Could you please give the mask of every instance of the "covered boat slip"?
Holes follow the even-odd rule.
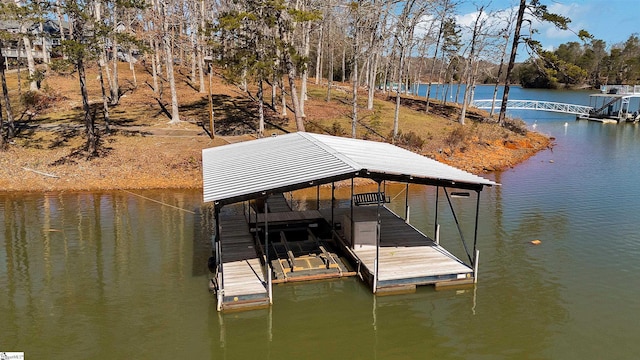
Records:
[[[347,261],[336,252],[330,226],[324,219],[319,210],[293,211],[282,194],[271,194],[266,199],[267,207],[258,205],[257,202],[250,202],[249,211],[247,215],[250,225],[257,235],[259,253],[270,266],[273,284],[289,282],[327,279],[355,275],[349,266]]]
[[[587,120],[605,123],[636,123],[640,121],[640,86],[618,85],[602,85],[600,93],[593,94],[589,95],[589,102],[593,109],[588,115],[577,116],[577,120]]]
[[[494,182],[444,164],[390,144],[300,132],[241,143],[237,143],[203,150],[204,202],[213,202],[216,225],[213,241],[218,253],[211,267],[220,311],[234,306],[231,302],[250,301],[259,283],[271,304],[273,284],[282,281],[314,279],[359,273],[371,286],[373,293],[411,289],[417,285],[451,283],[473,283],[477,270],[476,231],[474,235],[472,254],[460,233],[469,261],[467,265],[449,252],[435,242],[381,205],[389,201],[380,190],[381,183],[386,181],[433,186],[443,190],[449,200],[447,189],[458,189],[470,193],[475,192],[479,205],[479,195],[484,186],[499,185]],[[332,185],[332,206],[328,209],[293,211],[281,194],[325,184]],[[354,194],[353,182],[349,209],[337,209],[333,194],[334,182],[358,178],[368,178],[379,184],[377,193]],[[225,205],[249,202],[254,209],[232,221],[244,224],[243,237],[254,241],[254,245],[227,239],[229,225],[220,211]],[[258,272],[247,257],[243,270],[236,270],[226,253],[227,249],[254,251],[253,259],[260,260],[267,271]],[[247,269],[253,271],[252,290],[246,290],[246,294],[232,293],[242,287],[233,282],[246,283],[251,276]],[[237,244],[230,247],[224,244],[231,242]],[[436,196],[436,223],[438,201]],[[476,204],[476,230],[478,220]]]
[[[248,307],[253,308],[270,305],[266,278],[262,263],[257,254],[253,237],[243,214],[236,215],[223,215],[218,217],[219,224],[217,227],[221,237],[225,237],[223,241],[216,243],[217,247],[215,252],[216,263],[224,263],[224,273],[221,266],[214,269],[214,275],[211,281],[214,288],[225,290],[217,292],[218,310]]]
[[[374,293],[402,292],[414,290],[417,285],[435,284],[439,286],[469,284],[474,282],[474,269],[460,260],[427,236],[385,207],[379,209],[380,234],[379,247],[376,246],[375,232],[367,231],[367,223],[370,230],[375,229],[378,210],[376,206],[366,206],[353,208],[353,223],[360,225],[359,229],[343,225],[337,232],[345,246],[349,248],[355,263],[361,265],[360,274],[372,287]],[[334,209],[336,218],[346,219],[342,222],[350,222],[351,209]],[[323,210],[325,217],[330,217],[330,210]],[[355,236],[349,234],[352,229]]]

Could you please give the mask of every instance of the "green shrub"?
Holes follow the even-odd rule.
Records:
[[[399,130],[396,142],[397,145],[417,150],[421,150],[424,145],[425,141],[419,135],[412,131],[407,132],[409,133],[404,133]]]
[[[332,123],[332,125],[330,130],[330,134],[336,136],[343,136],[347,133],[346,132],[340,123],[336,120]]]

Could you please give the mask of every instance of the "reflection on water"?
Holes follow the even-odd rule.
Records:
[[[21,194],[0,194],[0,351],[24,351],[29,358],[191,358],[240,359],[255,358],[288,359],[364,358],[396,359],[633,358],[640,350],[635,338],[640,329],[639,271],[640,241],[637,218],[640,213],[640,134],[637,126],[604,126],[592,123],[539,120],[537,129],[559,139],[553,151],[543,151],[525,164],[491,177],[504,185],[481,193],[479,237],[480,265],[478,286],[461,290],[436,291],[426,286],[412,294],[376,298],[357,278],[299,284],[282,284],[274,287],[274,305],[268,310],[221,314],[216,311],[213,295],[208,294],[206,261],[210,253],[211,208],[202,204],[200,191],[169,191]],[[435,190],[412,186],[408,188],[411,223],[430,236],[434,233]],[[459,256],[464,255],[445,197],[440,196],[439,222],[455,231],[441,234],[443,244]],[[462,224],[467,240],[472,236],[475,198],[451,199]],[[395,200],[388,206],[403,216],[407,186],[387,184],[385,192]],[[308,209],[318,206],[316,190],[294,193],[295,203]],[[336,189],[337,203],[347,205],[350,187]],[[330,206],[330,189],[322,189],[319,202],[322,207]],[[541,245],[531,245],[533,239],[541,240]]]
[[[169,208],[126,193],[91,193],[0,196],[0,209],[3,219],[0,258],[0,287],[7,290],[0,293],[0,310],[3,326],[0,332],[2,350],[21,349],[30,357],[41,358],[54,353],[57,357],[84,358],[120,358],[136,354],[130,352],[167,339],[166,328],[177,326],[173,318],[198,319],[198,315],[182,307],[193,301],[188,292],[195,290],[202,295],[206,311],[208,298],[206,290],[206,259],[210,250],[206,227],[201,226],[202,217],[197,213],[199,206],[199,194],[179,193],[153,193],[154,198],[186,210]]]

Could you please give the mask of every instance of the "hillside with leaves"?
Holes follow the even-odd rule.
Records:
[[[16,135],[0,158],[0,188],[4,191],[32,191],[161,188],[201,188],[201,149],[258,137],[259,118],[255,101],[243,91],[226,83],[218,76],[212,76],[212,91],[215,137],[210,139],[208,95],[197,92],[187,68],[177,67],[181,123],[170,124],[170,97],[165,94],[156,97],[151,87],[152,76],[144,65],[138,65],[138,87],[134,87],[131,72],[121,71],[123,92],[119,104],[111,107],[108,131],[100,110],[102,104],[99,100],[89,103],[101,139],[99,156],[87,158],[83,150],[85,146],[82,103],[76,74],[57,75],[49,73],[43,83],[41,93],[24,92],[19,100],[16,90],[11,93],[19,116],[16,120]],[[477,173],[498,170],[514,166],[539,150],[547,148],[549,141],[546,137],[525,130],[521,123],[513,122],[513,128],[499,126],[482,112],[469,112],[466,126],[458,125],[459,107],[435,104],[432,113],[424,114],[425,99],[402,97],[401,131],[397,144],[419,153]],[[331,101],[326,102],[326,87],[311,85],[305,119],[308,131],[337,135],[348,135],[350,127],[350,90],[348,84],[336,83]],[[381,92],[374,100],[374,110],[366,110],[366,98],[360,103],[361,116],[357,128],[357,137],[378,141],[391,141],[395,100]],[[269,109],[266,113],[265,133],[270,136],[296,130],[294,114],[286,116]],[[89,98],[99,98],[101,91],[97,78],[98,68],[92,67],[87,72]],[[8,74],[9,88],[17,88],[16,72]],[[128,69],[128,64],[122,62],[120,71]]]

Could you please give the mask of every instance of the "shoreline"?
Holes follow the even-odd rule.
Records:
[[[134,87],[130,81],[131,73],[126,63],[121,63],[120,75],[127,86],[118,104],[110,107],[110,132],[105,134],[103,119],[98,112],[95,121],[101,132],[100,156],[88,159],[84,151],[83,125],[77,120],[82,118],[77,84],[74,79],[51,73],[44,82],[57,85],[40,94],[42,106],[31,110],[33,116],[16,122],[20,129],[6,149],[0,152],[0,193],[30,193],[156,189],[202,189],[201,149],[255,138],[257,119],[252,117],[254,104],[233,87],[215,77],[215,107],[217,136],[212,141],[202,126],[208,124],[207,97],[187,85],[189,80],[182,75],[178,90],[181,122],[171,125],[165,108],[170,105],[146,86]],[[531,131],[519,133],[481,121],[489,115],[482,111],[466,111],[470,126],[461,128],[457,120],[458,108],[454,105],[432,103],[430,113],[425,115],[425,99],[403,98],[402,131],[407,134],[405,148],[419,148],[422,155],[475,174],[485,174],[511,168],[550,146],[552,139]],[[333,102],[326,102],[323,87],[310,86],[310,97],[305,104],[309,131],[331,134],[346,134],[352,122],[343,115],[351,111],[349,102],[340,100],[343,95],[335,94]],[[392,128],[392,115],[395,111],[395,101],[380,95],[373,110],[360,110],[366,120],[358,132],[358,138],[382,139]],[[266,119],[272,126],[268,134],[295,130],[293,114],[283,116],[275,111],[267,111]],[[88,82],[88,89],[94,103],[101,92],[97,82]],[[138,83],[150,83],[151,77],[140,64]],[[97,74],[97,69],[89,69],[88,78]]]
[[[109,156],[88,160],[80,158],[70,159],[66,153],[69,149],[30,149],[14,146],[4,151],[0,164],[0,193],[93,192],[97,191],[142,190],[202,189],[201,151],[205,148],[223,145],[230,142],[221,137],[212,140],[205,136],[196,134],[192,137],[152,136],[137,137],[117,136],[110,143],[114,145],[109,151]],[[552,139],[535,132],[529,132],[525,140],[514,143],[505,140],[502,144],[475,145],[467,148],[464,152],[456,151],[449,154],[422,154],[444,163],[479,175],[507,170],[524,162],[532,156],[552,146]]]

